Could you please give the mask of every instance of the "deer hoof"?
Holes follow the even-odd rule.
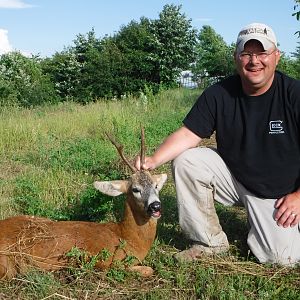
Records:
[[[127,270],[131,271],[136,272],[140,275],[145,278],[148,277],[152,276],[154,272],[154,271],[151,267],[145,266],[132,266]]]

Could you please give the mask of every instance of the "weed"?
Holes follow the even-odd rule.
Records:
[[[109,259],[112,255],[109,250],[105,249],[103,249],[96,255],[92,255],[86,251],[83,250],[76,247],[73,247],[66,255],[71,265],[81,269],[81,270],[86,271],[92,271],[99,260],[105,261],[105,260]]]
[[[123,268],[119,268],[115,265],[114,267],[110,268],[106,275],[108,279],[119,282],[124,282],[126,277],[128,274],[128,272]]]
[[[97,254],[96,255],[92,255],[86,251],[82,250],[77,247],[73,247],[69,252],[65,254],[65,255],[68,260],[68,270],[70,275],[76,279],[80,278],[86,274],[86,273],[90,273],[93,272],[96,265],[99,261],[105,261],[109,259],[112,255],[108,249],[103,249]]]

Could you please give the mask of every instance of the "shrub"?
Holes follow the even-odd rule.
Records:
[[[39,59],[36,57],[27,58],[18,52],[10,52],[12,53],[5,54],[0,57],[0,75],[1,79],[0,84],[0,100],[1,104],[12,105],[12,104],[24,107],[31,107],[45,103],[53,103],[57,101],[57,97],[55,93],[54,88],[48,77],[43,74],[40,65]]]

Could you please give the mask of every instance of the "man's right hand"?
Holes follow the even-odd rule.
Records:
[[[149,157],[145,157],[145,161],[142,167],[142,169],[147,170],[152,170],[156,168],[156,164],[152,156],[147,156]],[[135,162],[134,164],[138,171],[139,170],[141,169],[141,165],[140,156],[138,156],[135,158]]]
[[[180,154],[186,150],[190,148],[195,147],[201,142],[201,138],[184,126],[183,126],[167,137],[154,153],[152,156],[145,157],[145,162],[143,165],[143,169],[148,170],[152,170],[158,167],[163,164],[172,160]],[[140,162],[140,158],[136,156],[135,163],[135,167],[139,170],[141,169]]]

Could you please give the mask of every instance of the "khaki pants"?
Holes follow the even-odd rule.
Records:
[[[224,162],[218,154],[216,150],[208,148],[194,148],[186,151],[177,157],[173,162],[173,174],[176,186],[180,225],[184,233],[192,240],[207,246],[227,246],[228,242],[227,237],[219,224],[219,220],[214,207],[214,200],[225,205],[242,205],[246,208],[250,229],[248,235],[247,242],[252,252],[258,259],[261,262],[277,263],[285,265],[292,265],[300,261],[300,233],[299,226],[285,228],[277,226],[274,216],[275,209],[274,207],[276,199],[264,199],[257,197],[250,192],[240,183],[236,180]]]

